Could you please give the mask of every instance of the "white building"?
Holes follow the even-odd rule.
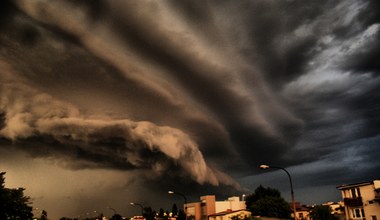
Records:
[[[227,200],[223,201],[215,201],[215,211],[216,213],[223,212],[229,210],[234,210],[232,211],[241,210],[245,210],[246,208],[246,206],[245,201],[240,201],[240,198],[237,196],[233,196],[235,197],[229,197]]]
[[[343,201],[344,202],[346,219],[349,220],[380,220],[380,180],[373,180],[375,181],[354,184],[350,184],[338,186],[337,189],[341,190]]]
[[[232,220],[230,219],[242,220],[247,219],[251,217],[251,212],[250,212],[246,210],[239,210],[235,211],[226,211],[213,214],[208,216],[208,219],[211,220]]]
[[[232,212],[241,211],[246,209],[245,201],[240,201],[240,198],[236,196],[235,197],[231,197],[224,201],[216,201],[215,195],[208,195],[200,197],[200,202],[188,203],[185,205],[188,219],[199,220],[206,220],[213,215],[213,217],[218,219],[222,218],[222,215],[226,214],[226,215]],[[246,215],[245,211],[243,215]],[[239,213],[235,213],[235,215],[237,214]]]

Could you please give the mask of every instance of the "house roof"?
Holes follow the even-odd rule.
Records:
[[[245,209],[240,209],[242,210],[233,210],[235,211],[229,210],[225,211],[217,213],[215,213],[208,216],[222,216],[228,214],[239,212],[244,211],[249,212],[249,211]]]
[[[355,183],[351,184],[345,184],[335,187],[340,190],[341,190],[350,188],[364,186],[373,184],[373,181],[370,181],[368,182]]]

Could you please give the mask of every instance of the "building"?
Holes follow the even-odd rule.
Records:
[[[374,181],[352,184],[342,185],[337,187],[337,189],[341,190],[343,200],[345,208],[345,215],[347,220],[380,220],[380,180],[374,180]]]
[[[230,219],[238,220],[242,220],[247,219],[251,217],[251,212],[250,212],[246,210],[240,210],[234,211],[228,210],[226,211],[217,213],[209,215],[208,218],[210,220],[232,220]]]
[[[204,196],[201,196],[199,202],[189,203],[185,204],[188,220],[194,219],[192,220],[208,220],[211,215],[215,219],[222,219],[222,217],[220,216],[233,214],[232,212],[245,210],[246,208],[245,201],[240,201],[240,198],[236,196],[234,197],[230,197],[224,201],[216,201],[215,195],[208,195]],[[235,213],[235,215],[239,215],[239,213]]]
[[[312,205],[301,205],[300,203],[296,202],[296,212],[297,220],[312,220],[312,216],[311,215],[314,209],[317,205],[316,204]],[[327,202],[320,205],[324,206],[328,206],[331,211],[331,214],[335,216],[337,220],[344,220],[345,218],[344,210],[344,206],[343,202]],[[290,204],[290,208],[292,209],[292,204]],[[292,219],[294,215],[292,213]]]
[[[344,220],[346,219],[345,214],[345,210],[343,201],[339,201],[341,202],[327,202],[321,205],[329,206],[332,214],[336,217],[336,219],[340,220]]]
[[[310,217],[310,212],[312,209],[312,207],[302,206],[298,206],[300,207],[296,207],[296,212],[297,218],[295,219],[300,220],[308,220],[312,219]],[[293,219],[295,217],[293,217],[294,215],[292,214]]]

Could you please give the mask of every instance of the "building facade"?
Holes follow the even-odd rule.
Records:
[[[215,195],[208,195],[200,197],[200,202],[188,203],[185,205],[186,209],[187,217],[188,220],[208,220],[210,216],[214,215],[215,218],[221,218],[223,212],[224,213],[239,211],[246,209],[245,201],[240,201],[240,198],[236,196],[235,197],[231,197],[224,201],[216,201]],[[216,213],[220,213],[219,215],[215,215]]]
[[[352,184],[343,185],[336,187],[341,191],[345,209],[346,220],[380,220],[380,180],[373,180],[375,181]]]
[[[230,219],[237,220],[242,220],[249,219],[251,216],[251,212],[245,210],[229,211],[230,210],[222,212],[221,212],[210,215],[208,217],[209,220],[232,220]]]

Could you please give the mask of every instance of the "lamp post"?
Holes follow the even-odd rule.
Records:
[[[141,208],[141,215],[143,216],[144,209],[142,204],[131,202],[130,205],[136,206],[140,206]]]
[[[297,219],[296,212],[296,206],[294,196],[294,194],[292,180],[290,174],[286,169],[282,167],[272,166],[262,164],[262,165],[259,166],[259,168],[264,170],[265,169],[273,168],[274,169],[280,169],[284,171],[285,171],[288,176],[290,184],[291,192],[291,196],[293,209],[294,219]]]
[[[116,215],[116,213],[117,213],[115,209],[111,207],[106,207],[108,208],[114,212],[114,215]]]
[[[181,193],[175,192],[170,190],[169,189],[168,194],[176,194],[182,196],[184,199],[184,208],[185,216],[186,220],[187,220],[187,199],[185,195]]]

